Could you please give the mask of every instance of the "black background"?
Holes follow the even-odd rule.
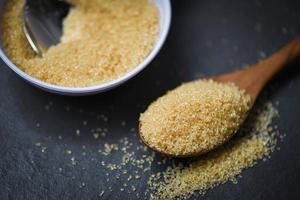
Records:
[[[110,134],[100,142],[112,142],[127,135],[135,145],[139,144],[136,134],[130,131],[132,127],[136,128],[139,115],[151,101],[183,82],[204,76],[216,75],[234,70],[246,65],[255,63],[265,54],[269,54],[300,34],[300,0],[263,0],[259,1],[229,0],[190,0],[180,1],[172,1],[173,13],[172,25],[169,36],[162,50],[150,65],[139,75],[120,87],[106,93],[88,97],[66,97],[49,94],[26,84],[0,60],[0,199],[100,199],[99,194],[104,186],[106,178],[97,165],[100,161],[97,152],[98,143],[87,133],[82,132],[80,137],[75,136],[75,130],[82,127],[82,120],[88,120],[88,127],[108,126]],[[273,102],[279,101],[280,118],[276,122],[281,133],[286,135],[285,139],[279,143],[280,150],[273,153],[271,159],[243,172],[238,184],[228,183],[213,189],[198,199],[299,199],[300,190],[300,62],[287,66],[267,87],[272,91],[270,98]],[[117,190],[124,183],[116,180],[113,186],[115,192],[103,194],[102,199],[134,199],[137,197]],[[87,146],[88,157],[77,156],[79,164],[75,166],[70,165],[69,158],[64,152],[67,148],[80,155],[82,144]],[[99,123],[90,116],[91,112],[102,113],[110,117],[107,125]],[[142,194],[146,187],[147,175],[138,180],[138,191]],[[34,144],[38,142],[43,143],[47,148],[44,154]],[[50,101],[54,104],[48,112],[44,108]],[[125,127],[120,126],[122,119],[127,122]],[[85,182],[86,186],[79,188],[80,182]],[[61,140],[56,139],[60,134],[64,138]],[[84,113],[79,113],[78,109],[84,109]],[[71,111],[66,111],[66,106],[70,107]],[[62,167],[62,174],[57,170]],[[118,157],[112,156],[112,161]],[[38,122],[40,127],[35,127]]]

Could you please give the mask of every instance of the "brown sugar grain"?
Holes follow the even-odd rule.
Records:
[[[157,37],[159,29],[159,12],[155,5],[147,0],[116,0],[112,1],[100,0],[69,0],[74,6],[64,21],[64,32],[60,44],[53,46],[44,54],[43,58],[37,57],[29,46],[25,38],[22,28],[22,17],[21,17],[24,0],[9,0],[4,13],[2,25],[4,49],[9,58],[22,70],[26,73],[40,80],[56,85],[70,87],[79,87],[92,86],[118,78],[122,76],[139,65],[151,51],[153,47]]]
[[[245,92],[239,89],[232,83],[225,84],[215,82],[211,80],[200,80],[184,84],[171,91],[151,104],[145,112],[140,117],[140,132],[143,139],[149,146],[159,151],[170,155],[181,156],[186,156],[208,152],[228,140],[236,131],[244,119],[250,108],[251,98]]]

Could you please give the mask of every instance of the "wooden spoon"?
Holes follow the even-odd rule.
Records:
[[[258,96],[264,87],[267,83],[278,71],[289,63],[293,61],[300,56],[300,37],[292,41],[269,57],[262,61],[257,64],[247,67],[237,71],[213,77],[207,79],[212,79],[217,82],[225,83],[229,82],[234,83],[238,87],[243,90],[250,95],[251,99],[252,107],[255,102]],[[159,152],[165,155],[173,157],[187,157],[198,156],[209,151],[203,151],[194,153],[190,155],[172,155],[168,153],[163,152],[148,144],[143,137],[140,127],[139,135],[144,144],[155,151]],[[141,122],[139,126],[141,127]]]

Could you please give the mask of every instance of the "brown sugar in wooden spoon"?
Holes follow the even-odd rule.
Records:
[[[188,157],[197,156],[208,152],[223,144],[233,136],[243,122],[258,96],[266,84],[280,69],[300,56],[300,38],[297,38],[269,57],[259,63],[234,72],[209,78],[205,80],[199,80],[184,84],[169,92],[152,103],[145,112],[141,114],[139,128],[139,134],[142,141],[150,148],[165,155],[175,157]]]

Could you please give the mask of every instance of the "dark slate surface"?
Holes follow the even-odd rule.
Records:
[[[27,84],[1,62],[0,75],[0,199],[136,199],[135,196],[119,191],[123,181],[113,180],[114,193],[99,196],[101,189],[105,187],[105,176],[98,164],[100,162],[97,150],[99,143],[93,139],[90,133],[83,133],[90,127],[105,126],[101,122],[97,122],[90,112],[103,113],[110,118],[108,123],[109,135],[100,142],[113,142],[125,136],[129,137],[136,146],[139,142],[135,135],[130,129],[137,126],[138,116],[151,101],[182,82],[194,79],[198,77],[218,74],[237,69],[246,64],[254,63],[265,54],[271,53],[290,40],[300,34],[300,0],[264,0],[248,1],[232,0],[228,1],[206,0],[189,0],[185,1],[173,0],[173,21],[169,37],[161,52],[145,71],[124,85],[112,91],[94,96],[77,98],[59,96],[46,93]],[[282,134],[286,132],[286,137],[279,145],[281,150],[273,153],[271,159],[243,172],[238,184],[227,183],[210,191],[199,199],[297,199],[300,195],[300,100],[300,63],[295,63],[286,68],[282,73],[273,79],[269,87],[273,90],[270,98],[274,101],[279,101],[280,118],[276,121]],[[65,148],[72,149],[74,153],[81,155],[82,145],[88,146],[88,157],[78,156],[78,164],[74,166],[70,165],[69,156],[64,153]],[[145,174],[140,181],[134,181],[141,193],[145,190],[147,178]],[[34,144],[41,141],[47,148],[44,154]],[[80,137],[75,137],[75,131],[78,127],[83,131]],[[48,112],[44,108],[50,101],[54,104]],[[87,128],[82,126],[82,120],[88,120]],[[122,119],[127,121],[126,127],[120,126]],[[118,158],[117,154],[108,159],[112,161]],[[86,183],[85,187],[79,187],[82,182]],[[66,106],[70,107],[71,111],[66,111]],[[64,139],[56,139],[60,134]],[[82,108],[84,113],[77,112]],[[35,127],[38,122],[40,127]]]

